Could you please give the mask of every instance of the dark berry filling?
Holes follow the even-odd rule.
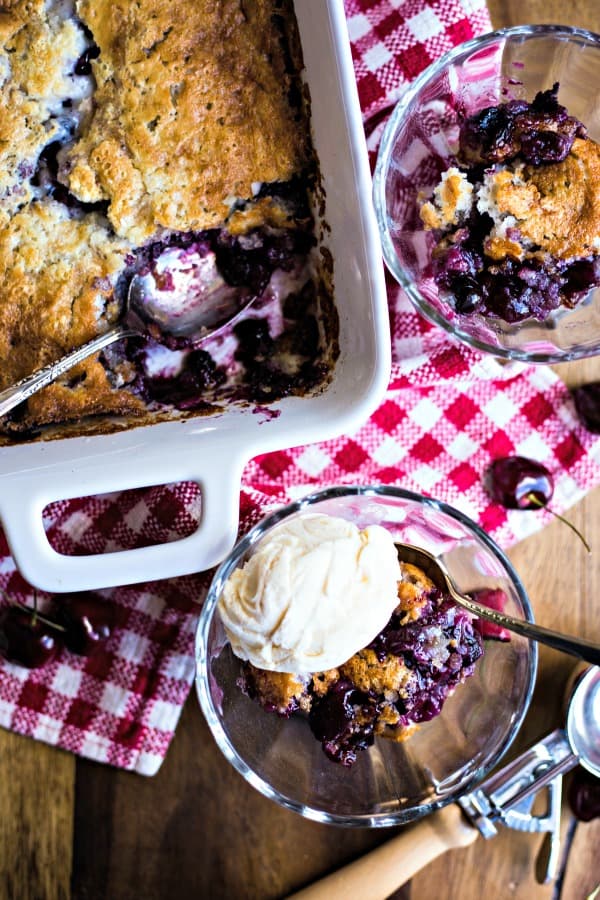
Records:
[[[427,606],[418,620],[413,622],[404,622],[400,616],[393,615],[388,624],[375,640],[372,647],[378,655],[390,654],[402,658],[404,665],[413,671],[416,677],[409,687],[408,695],[400,701],[399,710],[406,719],[406,723],[427,721],[439,714],[446,698],[457,685],[473,672],[475,663],[483,653],[481,636],[469,614],[455,606],[452,601],[434,590]]]
[[[315,283],[309,279],[296,291],[292,291],[282,298],[283,329],[274,337],[268,317],[253,316],[232,326],[237,348],[233,355],[240,368],[239,382],[236,386],[236,397],[241,400],[265,402],[311,390],[324,381],[328,368],[321,358],[321,337],[317,319],[318,299]],[[168,270],[156,275],[156,261],[170,248],[184,249],[201,256],[214,252],[220,274],[227,283],[259,297],[265,290],[275,270],[290,271],[306,256],[315,241],[313,235],[300,229],[275,233],[260,228],[241,238],[233,239],[223,231],[217,229],[195,234],[177,234],[142,249],[131,261],[131,270],[142,274],[153,273],[158,290],[172,289],[172,279]],[[151,373],[149,358],[153,351],[152,342],[139,338],[130,339],[119,352],[112,348],[103,355],[108,370],[115,368],[115,353],[123,353],[136,369],[128,386],[150,403],[167,404],[182,410],[199,410],[210,407],[205,397],[224,385],[227,377],[224,367],[217,365],[209,353],[199,348],[191,349],[189,340],[163,336],[161,342],[172,348],[185,351],[183,362],[177,372]],[[121,287],[121,293],[126,292],[126,281]]]
[[[468,613],[454,605],[450,599],[434,589],[429,593],[418,620],[413,621],[403,613],[395,613],[367,649],[374,652],[380,663],[395,656],[409,675],[395,701],[376,691],[358,686],[346,672],[338,676],[323,694],[320,674],[314,675],[307,689],[310,699],[309,726],[329,759],[348,767],[356,761],[357,752],[373,745],[378,724],[386,707],[393,705],[398,722],[396,727],[405,727],[430,720],[439,715],[446,700],[456,687],[473,673],[476,661],[483,655],[483,641],[481,629]],[[251,667],[245,666],[239,684],[247,695],[256,700],[266,709],[287,717],[299,709],[297,697],[283,710],[263,701],[253,677]]]
[[[596,256],[572,262],[547,257],[543,259],[532,257],[524,260],[508,257],[498,262],[485,257],[483,243],[491,228],[491,218],[485,214],[481,214],[475,209],[464,226],[436,248],[432,262],[432,273],[439,288],[453,296],[456,311],[461,314],[480,312],[494,315],[510,323],[518,322],[530,317],[542,321],[561,306],[572,308],[593,288],[600,285],[600,257]]]
[[[575,137],[585,137],[587,132],[583,124],[567,112],[557,99],[559,84],[555,83],[551,89],[538,93],[532,102],[517,100],[486,108],[471,116],[461,125],[459,137],[459,160],[470,167],[513,160],[519,156],[527,163],[537,166],[547,163],[555,163],[564,160],[570,151]]]
[[[380,707],[373,695],[360,690],[348,679],[340,679],[323,697],[314,702],[309,715],[309,725],[316,739],[320,741],[326,755],[333,761],[349,767],[356,761],[356,753],[371,746],[374,741],[374,724],[380,712]]]
[[[64,146],[64,141],[53,141],[44,148],[38,160],[37,167],[32,174],[31,182],[34,187],[43,188],[47,196],[64,205],[71,210],[77,210],[84,213],[99,212],[105,214],[108,209],[108,202],[102,201],[94,203],[85,203],[77,199],[59,179],[59,171],[58,154]]]
[[[206,391],[223,383],[226,374],[217,367],[211,356],[206,352],[200,349],[193,350],[186,354],[181,370],[174,375],[158,375],[150,376],[145,374],[145,366],[147,350],[147,342],[141,338],[130,342],[128,352],[131,360],[136,363],[138,372],[137,391],[147,402],[173,406],[181,410],[193,410],[198,411],[208,405],[203,398]]]
[[[600,285],[600,257],[594,254],[582,259],[561,259],[539,251],[520,259],[510,255],[498,261],[485,255],[485,244],[493,225],[491,217],[474,206],[467,220],[440,241],[434,251],[431,274],[443,293],[450,295],[459,314],[469,315],[477,312],[514,323],[530,318],[542,321],[561,306],[571,308],[583,299],[590,290]],[[486,167],[518,160],[537,167],[562,162],[568,155],[576,137],[586,138],[586,128],[557,101],[558,83],[552,89],[538,93],[531,103],[519,100],[487,108],[466,119],[460,127],[458,162],[472,185],[481,181]],[[507,238],[519,242],[520,235],[517,228],[508,229]]]
[[[100,53],[100,49],[97,45],[93,44],[85,50],[83,54],[80,55],[74,67],[74,74],[78,76],[87,76],[91,74],[92,70],[91,61],[99,57]]]

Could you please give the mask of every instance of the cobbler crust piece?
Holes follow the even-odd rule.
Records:
[[[505,176],[504,185],[497,181],[496,202],[500,213],[514,216],[518,221],[518,227],[525,240],[554,256],[566,260],[587,256],[600,251],[600,146],[593,141],[576,138],[568,156],[561,162],[540,167],[525,166],[522,180]]]
[[[156,235],[158,230],[195,231],[223,224],[229,212],[228,198],[252,198],[255,183],[287,181],[307,163],[306,133],[298,128],[297,113],[289,103],[293,72],[299,71],[299,48],[294,59],[286,58],[280,28],[286,25],[282,15],[274,28],[272,3],[202,0],[183,3],[118,0],[79,0],[78,13],[93,33],[101,54],[92,64],[96,81],[95,106],[88,129],[70,152],[65,163],[65,176],[71,191],[83,202],[110,201],[108,216],[117,233],[137,244]]]
[[[51,362],[68,347],[80,345],[107,327],[118,311],[113,295],[115,282],[123,267],[123,255],[127,250],[127,244],[109,233],[97,214],[82,219],[72,218],[61,203],[48,200],[22,208],[0,230],[0,281],[2,288],[0,307],[0,358],[10,360],[11,370],[2,374],[4,384],[27,375],[34,369]],[[39,423],[49,422],[80,413],[90,414],[96,411],[133,412],[142,407],[141,401],[130,393],[114,391],[107,378],[106,371],[97,358],[92,358],[70,371],[66,379],[31,397],[28,403],[28,414]]]

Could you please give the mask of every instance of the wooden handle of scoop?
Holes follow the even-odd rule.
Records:
[[[421,820],[384,844],[344,867],[294,894],[288,900],[363,900],[367,897],[371,900],[384,900],[433,860],[448,850],[470,845],[479,834],[478,830],[467,822],[456,804],[452,804]]]

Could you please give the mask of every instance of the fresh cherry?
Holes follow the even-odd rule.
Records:
[[[481,588],[481,589],[470,592],[472,599],[476,602],[490,609],[502,612],[504,611],[508,599],[506,593],[501,589]],[[510,632],[503,627],[486,619],[480,618],[476,620],[477,624],[477,628],[483,639],[489,639],[504,642],[509,642],[511,638]]]
[[[102,597],[90,592],[80,592],[71,594],[66,594],[56,598],[57,610],[55,616],[56,621],[64,628],[63,640],[66,647],[75,654],[87,656],[110,637],[115,623],[115,613],[113,605],[105,601]]]
[[[586,384],[574,389],[572,393],[577,414],[585,427],[592,433],[600,433],[600,380]]]
[[[521,456],[510,456],[494,460],[487,469],[484,479],[485,488],[492,498],[507,508],[518,509],[531,509],[546,505],[552,497],[554,488],[553,477],[546,467],[540,463]]]
[[[580,766],[575,769],[568,793],[568,802],[573,813],[579,820],[587,822],[600,816],[600,779],[596,777]]]
[[[38,614],[36,610],[20,605],[10,605],[0,611],[0,654],[9,661],[31,669],[43,666],[55,658],[60,648],[60,636],[58,630],[49,622]]]
[[[546,508],[553,495],[554,481],[552,474],[543,464],[525,457],[515,455],[496,459],[488,467],[484,475],[484,487],[492,499],[507,508],[525,510]],[[573,530],[581,540],[588,551],[592,552],[588,542],[572,523],[549,508],[549,512]]]

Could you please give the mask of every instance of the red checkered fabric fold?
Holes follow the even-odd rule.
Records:
[[[246,530],[271,509],[321,487],[347,483],[392,483],[448,501],[477,521],[504,547],[543,527],[549,512],[509,512],[490,502],[481,485],[481,474],[491,458],[515,452],[543,461],[555,475],[554,509],[561,512],[600,482],[600,439],[588,433],[577,421],[569,392],[550,368],[505,365],[457,343],[417,315],[398,286],[388,278],[393,358],[392,378],[385,398],[371,419],[354,432],[334,440],[263,455],[252,460],[244,471],[240,507],[241,532]],[[117,626],[105,647],[87,659],[66,652],[46,667],[31,671],[0,661],[0,725],[93,759],[146,774],[156,772],[168,748],[194,675],[193,643],[199,603],[211,578],[206,574],[101,592],[117,609]],[[384,119],[405,86],[434,59],[458,43],[490,28],[487,10],[480,0],[345,0],[348,26],[370,151],[375,150]],[[172,540],[193,530],[198,517],[199,495],[194,485],[181,484],[54,504],[45,513],[50,542],[61,552],[83,554]],[[4,540],[0,542],[0,586],[18,600],[30,600],[32,591],[16,570]],[[52,608],[52,598],[40,595],[40,606]]]

